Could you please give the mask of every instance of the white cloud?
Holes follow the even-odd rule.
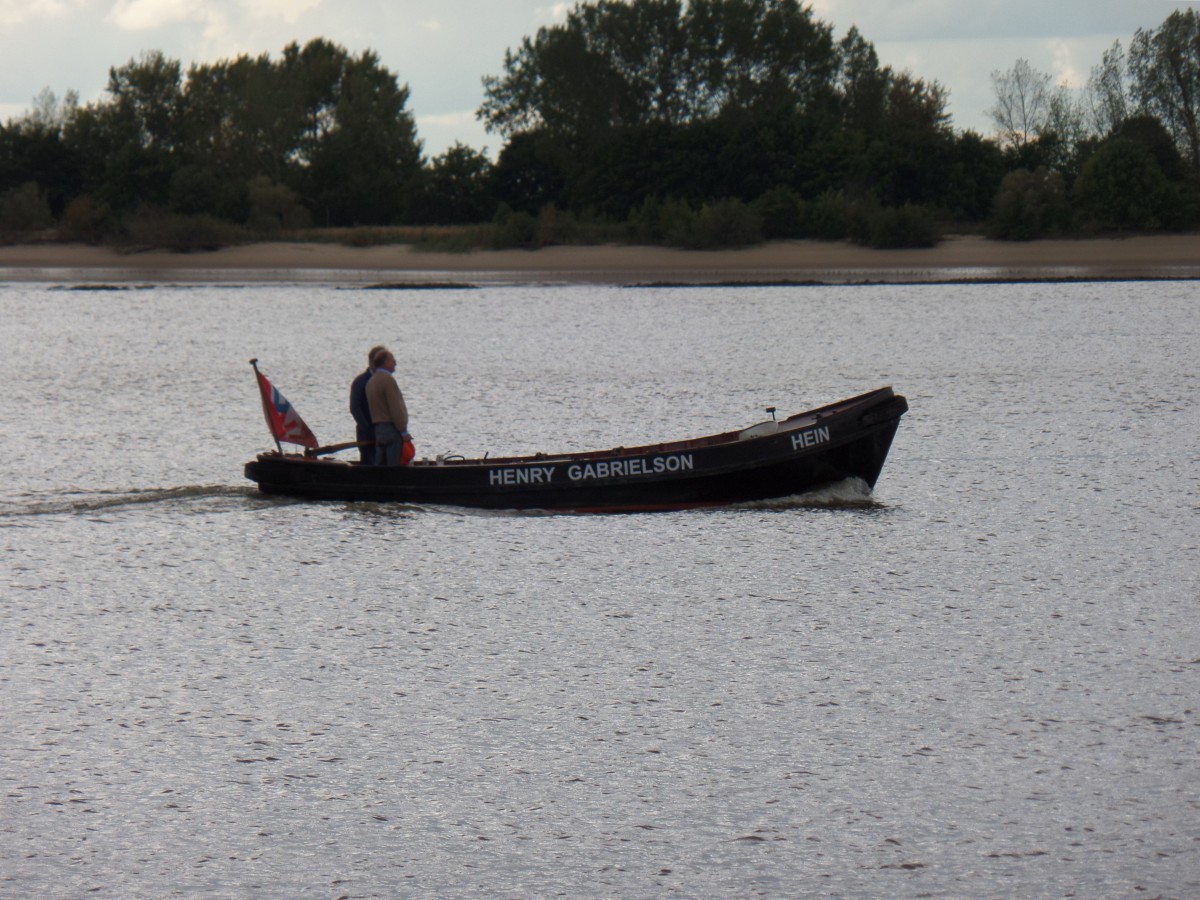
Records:
[[[417,117],[417,122],[442,126],[454,126],[468,124],[475,122],[475,116],[473,111],[457,111],[453,112],[434,114]]]
[[[574,3],[557,3],[550,6],[539,6],[534,9],[534,23],[541,25],[548,25],[560,23],[566,20],[567,15],[575,5]]]
[[[205,38],[236,40],[241,30],[240,26],[229,24],[239,22],[276,23],[292,26],[306,13],[318,7],[322,0],[239,0],[235,3],[200,0],[118,0],[107,18],[120,29],[132,31],[151,31],[185,23],[199,23],[203,25]]]
[[[36,19],[47,19],[60,18],[73,9],[87,5],[90,0],[0,0],[0,27],[14,27]]]
[[[1085,85],[1089,75],[1091,67],[1099,63],[1099,58],[1081,65],[1074,47],[1068,43],[1060,40],[1051,40],[1048,44],[1053,67],[1051,74],[1055,85],[1065,85],[1071,88],[1079,88]]]
[[[197,18],[201,11],[195,0],[119,0],[109,14],[109,19],[120,28],[131,30],[149,30]]]
[[[306,13],[320,6],[322,0],[241,0],[240,5],[241,9],[252,18],[263,20],[276,19],[289,24],[294,24]]]
[[[9,122],[13,120],[24,118],[29,112],[31,108],[29,104],[5,103],[0,103],[0,122]]]
[[[1085,3],[1040,0],[840,0],[813,0],[812,5],[816,17],[832,25],[838,35],[855,25],[866,39],[873,42],[909,40],[917,41],[1008,38],[1019,39],[1079,38],[1112,33],[1131,36],[1136,28],[1159,24],[1176,8],[1186,8],[1188,3],[1120,0],[1089,0]]]
[[[499,138],[488,134],[482,124],[476,118],[473,110],[459,111],[415,116],[419,139],[423,141],[425,155],[430,158],[440,155],[457,142],[487,155],[494,160],[496,156],[495,149]]]

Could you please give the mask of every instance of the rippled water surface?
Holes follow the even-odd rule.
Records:
[[[290,285],[74,291],[51,285],[0,285],[0,413],[4,439],[0,509],[0,895],[18,897],[796,897],[1192,897],[1200,895],[1200,397],[1198,285],[1124,284],[656,289],[541,287],[413,292]],[[256,495],[240,466],[269,444],[248,360],[253,355],[326,443],[351,437],[346,387],[377,340],[395,348],[420,454],[555,451],[664,440],[751,425],[769,405],[788,413],[890,383],[911,403],[871,502],[839,493],[756,508],[611,517],[480,514],[455,509],[281,502]]]

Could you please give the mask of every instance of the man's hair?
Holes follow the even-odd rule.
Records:
[[[369,350],[368,355],[368,362],[371,367],[377,367],[377,358],[382,358],[382,355],[387,353],[388,351],[386,347],[382,345],[376,345]]]

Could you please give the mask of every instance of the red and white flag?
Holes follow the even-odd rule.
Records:
[[[288,401],[257,368],[256,361],[252,361],[258,381],[265,417],[270,431],[277,442],[285,442],[315,449],[320,446],[317,438]]]

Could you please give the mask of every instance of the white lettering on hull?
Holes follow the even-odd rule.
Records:
[[[489,470],[489,486],[503,485],[551,484],[556,467],[552,466],[535,466],[531,467],[498,468]]]
[[[692,454],[673,454],[659,457],[604,460],[569,465],[566,469],[567,478],[573,482],[624,477],[647,477],[693,470],[694,462]],[[552,484],[558,466],[513,466],[488,469],[488,486],[512,486]]]
[[[801,450],[830,441],[830,433],[828,425],[794,433],[791,437],[793,450]]]
[[[692,454],[676,454],[674,455],[646,458],[620,459],[581,464],[573,464],[567,468],[568,479],[574,481],[619,477],[631,477],[650,476],[694,470],[694,462]]]

